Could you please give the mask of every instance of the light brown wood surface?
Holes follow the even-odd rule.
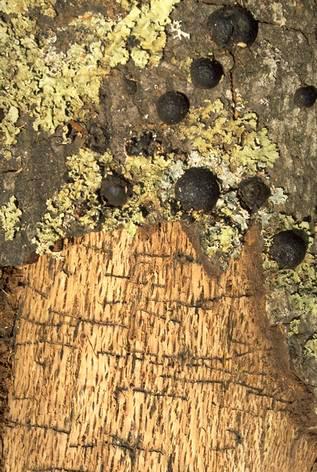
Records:
[[[62,253],[64,260],[56,261],[49,257],[42,257],[33,265],[21,267],[18,286],[12,294],[20,308],[13,372],[3,444],[5,472],[128,472],[133,471],[148,472],[311,472],[317,456],[317,438],[300,430],[305,413],[297,409],[308,400],[306,389],[289,373],[284,350],[276,348],[276,329],[272,331],[266,322],[264,294],[257,229],[251,231],[240,260],[231,263],[229,269],[220,277],[209,275],[200,263],[192,243],[179,224],[166,224],[150,232],[140,231],[133,241],[124,232],[91,234],[66,244]]]

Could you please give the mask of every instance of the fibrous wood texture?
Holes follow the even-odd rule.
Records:
[[[282,349],[277,352],[266,324],[263,283],[261,276],[257,229],[250,231],[241,259],[231,263],[229,269],[220,277],[212,276],[205,271],[189,238],[178,224],[167,224],[149,232],[141,231],[132,242],[123,231],[112,235],[101,233],[90,234],[66,244],[62,252],[64,259],[57,261],[42,256],[35,265],[20,267],[19,284],[12,294],[20,308],[14,359],[13,379],[10,387],[4,439],[4,471],[9,472],[79,472],[138,471],[147,472],[213,472],[312,471],[317,454],[316,438],[301,431],[295,412],[307,399],[307,392],[290,373]]]

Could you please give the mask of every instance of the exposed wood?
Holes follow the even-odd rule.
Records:
[[[276,351],[272,334],[265,320],[265,303],[257,229],[252,229],[240,260],[232,263],[226,273],[217,278],[206,273],[190,240],[178,224],[166,224],[150,233],[140,232],[132,242],[123,231],[114,234],[94,233],[65,244],[63,252],[64,260],[57,261],[42,256],[35,265],[20,267],[19,283],[12,295],[20,307],[12,384],[10,388],[4,440],[5,472],[55,471],[124,472],[132,471],[171,472],[265,472],[312,471],[317,457],[317,438],[300,430],[305,414],[303,407],[309,398],[307,391],[291,374],[282,348]]]

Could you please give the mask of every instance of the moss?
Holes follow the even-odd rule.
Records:
[[[18,208],[16,198],[13,196],[11,196],[7,204],[0,207],[0,226],[2,231],[4,232],[5,240],[13,240],[16,232],[20,230],[19,226],[20,220],[21,214],[22,216],[22,211]]]
[[[99,104],[99,92],[101,81],[110,70],[120,64],[125,64],[131,57],[139,68],[158,64],[166,41],[165,26],[170,23],[169,15],[180,0],[152,0],[139,7],[133,2],[125,17],[114,20],[108,19],[99,13],[79,16],[70,23],[69,27],[73,29],[73,36],[79,40],[71,44],[66,52],[59,52],[55,46],[57,36],[53,33],[37,36],[40,32],[35,21],[27,15],[27,8],[46,6],[50,10],[55,3],[42,0],[20,1],[14,2],[3,2],[3,11],[16,14],[7,22],[0,20],[0,52],[1,86],[6,90],[6,94],[1,94],[0,107],[7,112],[0,126],[3,144],[10,146],[16,142],[16,137],[20,130],[17,121],[20,114],[27,113],[34,117],[34,128],[53,133],[58,126],[64,124],[72,118],[84,119],[86,111],[92,103]],[[127,41],[133,35],[137,45],[130,52],[127,46]]]

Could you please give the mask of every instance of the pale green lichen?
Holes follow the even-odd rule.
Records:
[[[184,123],[175,127],[175,133],[180,141],[185,141],[190,147],[187,158],[180,159],[176,154],[165,155],[164,150],[152,157],[128,157],[124,165],[123,173],[126,178],[134,183],[133,196],[126,207],[122,210],[106,208],[104,229],[115,228],[120,224],[131,226],[133,232],[136,226],[145,221],[141,210],[142,206],[150,209],[150,216],[145,220],[152,223],[159,220],[179,219],[182,215],[181,207],[170,208],[175,197],[174,192],[175,182],[189,167],[202,166],[213,171],[218,177],[223,191],[213,214],[206,215],[201,212],[190,212],[200,229],[202,248],[209,257],[217,254],[225,265],[228,258],[239,254],[243,236],[249,225],[250,214],[240,206],[237,195],[237,187],[242,177],[258,172],[262,174],[273,165],[278,156],[278,150],[267,136],[267,130],[258,128],[256,114],[241,115],[239,119],[233,119],[220,100],[216,100],[213,104],[209,101],[201,108],[192,110]],[[251,156],[251,148],[255,152]]]
[[[166,174],[167,170],[175,158],[174,154],[164,155],[157,154],[151,157],[138,156],[136,157],[128,156],[125,163],[123,171],[123,176],[129,181],[133,182],[133,195],[122,209],[112,208],[108,207],[104,208],[104,219],[103,230],[112,230],[120,226],[124,226],[132,237],[135,233],[138,226],[143,223],[154,223],[163,218],[170,219],[170,211],[168,203],[164,206],[161,196],[161,184]],[[145,218],[142,212],[145,207],[151,210],[150,214]]]
[[[313,338],[308,340],[305,344],[304,349],[306,358],[307,357],[312,357],[316,359],[317,359],[317,333]]]
[[[299,319],[295,319],[291,321],[289,325],[288,336],[296,335],[300,333],[300,328],[301,322]]]
[[[7,204],[0,207],[0,229],[4,232],[5,240],[13,240],[15,235],[20,229],[19,225],[22,212],[18,207],[16,198],[13,196],[11,196]]]
[[[273,277],[277,286],[284,289],[290,303],[290,309],[292,316],[297,316],[306,315],[317,318],[317,264],[315,258],[312,254],[308,253],[302,263],[292,271],[279,271],[276,277]],[[273,289],[274,294],[274,286]]]
[[[37,228],[36,235],[32,242],[36,245],[36,253],[41,254],[51,252],[51,248],[57,240],[62,239],[66,235],[70,225],[75,221],[85,228],[94,229],[99,218],[100,206],[97,196],[97,190],[100,186],[103,174],[102,167],[110,164],[112,156],[108,153],[101,155],[85,149],[80,149],[79,154],[67,157],[66,164],[69,175],[72,181],[64,185],[52,198],[47,201],[47,210]]]
[[[55,11],[54,7],[56,3],[56,0],[0,0],[0,11],[1,11],[7,14],[18,14],[25,13],[29,10],[33,9],[38,8],[42,14],[49,16],[55,16]]]
[[[200,156],[207,160],[218,170],[217,174],[221,179],[221,174],[227,173],[237,181],[247,173],[254,173],[265,169],[272,168],[279,155],[277,147],[269,138],[267,128],[258,128],[258,119],[255,113],[247,112],[233,119],[230,111],[225,109],[223,104],[219,99],[214,102],[207,101],[204,106],[190,112],[187,122],[179,127],[180,139],[189,139],[192,143],[192,150],[198,152]]]
[[[237,118],[233,118],[230,111],[225,109],[223,104],[219,99],[214,102],[206,101],[204,106],[192,110],[184,123],[179,126],[176,132],[179,140],[185,140],[190,143],[190,149],[187,167],[201,166],[209,168],[219,179],[223,193],[217,203],[215,216],[198,214],[194,217],[201,228],[201,245],[208,256],[219,255],[224,268],[229,257],[236,257],[240,252],[242,239],[249,225],[250,217],[249,213],[242,208],[237,196],[237,189],[241,179],[247,176],[256,174],[265,177],[266,171],[272,167],[279,156],[277,146],[269,139],[268,132],[265,128],[259,128],[257,114],[249,112],[241,112]]]
[[[266,275],[268,294],[267,298],[269,311],[278,319],[281,315],[282,298],[287,299],[287,304],[284,308],[283,313],[284,320],[295,318],[308,317],[312,320],[317,317],[317,263],[315,255],[312,253],[313,239],[313,234],[309,223],[295,220],[292,216],[277,212],[271,211],[261,211],[262,223],[262,233],[264,242],[264,246],[266,250],[264,254],[263,265]],[[277,263],[269,257],[269,250],[274,234],[286,230],[296,230],[303,231],[307,238],[307,253],[302,263],[292,270],[283,269],[279,269]],[[290,335],[296,334],[290,326]]]
[[[69,25],[78,41],[71,44],[66,52],[57,51],[55,44],[58,35],[52,33],[38,36],[39,32],[36,22],[27,15],[27,9],[45,5],[49,8],[55,4],[38,0],[17,2],[15,15],[7,22],[0,20],[0,83],[5,92],[0,98],[0,106],[5,112],[5,117],[0,125],[3,144],[9,146],[15,143],[19,130],[18,119],[21,114],[29,114],[34,118],[34,129],[53,133],[58,126],[66,123],[72,118],[85,119],[85,104],[99,103],[99,92],[102,79],[109,73],[110,69],[120,64],[125,64],[131,57],[138,67],[158,64],[166,41],[165,27],[170,21],[169,15],[180,0],[153,0],[146,2],[140,7],[133,3],[125,17],[113,20],[96,13],[78,16]],[[1,2],[2,11],[13,13],[15,6],[8,2]],[[129,37],[135,38],[136,45],[130,52],[127,45]],[[80,41],[83,30],[85,39]]]

